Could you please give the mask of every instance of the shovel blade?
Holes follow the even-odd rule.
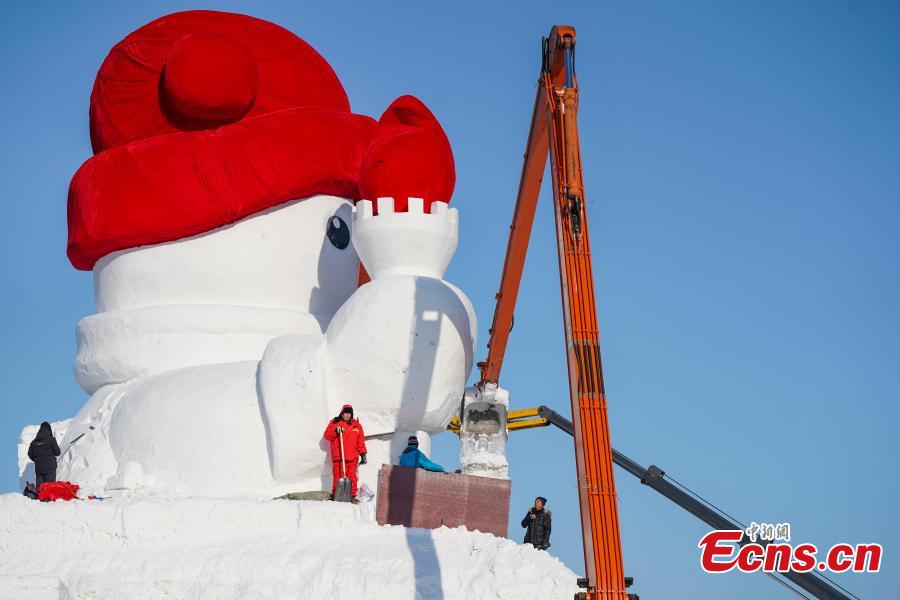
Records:
[[[346,477],[341,477],[338,481],[335,491],[334,500],[340,502],[351,502],[351,483],[350,479]]]

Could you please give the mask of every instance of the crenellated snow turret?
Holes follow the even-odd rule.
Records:
[[[409,197],[407,212],[396,212],[394,197],[377,198],[377,216],[371,200],[360,200],[354,209],[352,230],[353,244],[359,257],[372,279],[389,275],[406,274],[441,279],[455,252],[458,241],[458,212],[456,208],[450,208],[446,202],[431,202],[430,213],[424,212],[424,199]]]

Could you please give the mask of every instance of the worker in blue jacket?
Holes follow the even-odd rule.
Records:
[[[444,472],[444,469],[440,465],[429,460],[418,448],[419,443],[416,436],[414,435],[408,437],[408,445],[401,455],[399,463],[401,467],[420,468],[430,471],[439,472]]]

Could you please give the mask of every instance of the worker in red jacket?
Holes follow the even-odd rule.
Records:
[[[359,421],[353,418],[353,407],[349,404],[342,406],[341,413],[330,421],[326,427],[323,437],[330,442],[333,478],[331,497],[333,501],[337,482],[343,475],[344,468],[346,468],[346,475],[351,481],[351,501],[357,504],[357,464],[366,464],[366,457],[365,434]],[[341,443],[338,436],[343,436],[344,467],[341,463]]]

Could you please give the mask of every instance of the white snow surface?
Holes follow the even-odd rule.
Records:
[[[376,525],[373,502],[356,505],[309,501],[188,498],[129,495],[98,500],[40,503],[16,494],[0,495],[0,597],[22,600],[136,600],[213,598],[218,600],[299,598],[422,599],[570,599],[577,592],[576,575],[554,556],[503,538],[462,528],[429,530]]]

